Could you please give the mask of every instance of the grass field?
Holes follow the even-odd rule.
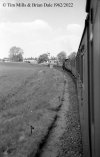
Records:
[[[36,65],[32,65],[27,63],[0,63],[0,157],[29,157],[32,151],[33,157],[36,152],[39,144],[45,135],[49,127],[54,119],[56,114],[56,110],[59,105],[59,101],[62,97],[64,82],[63,74],[55,69],[51,69],[48,67]],[[31,126],[34,128],[31,133]]]

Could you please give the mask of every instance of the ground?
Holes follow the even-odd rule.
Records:
[[[37,157],[39,156],[44,157],[48,156],[49,157],[58,157],[62,156],[71,157],[76,155],[78,157],[82,156],[82,147],[80,126],[78,108],[78,104],[75,85],[73,81],[69,75],[55,69],[51,69],[45,66],[33,65],[26,63],[0,63],[0,157]]]

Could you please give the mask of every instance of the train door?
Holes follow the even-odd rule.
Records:
[[[89,139],[90,143],[89,141],[90,145],[90,156],[93,157],[94,157],[93,152],[94,154],[94,101],[93,94],[94,96],[93,82],[93,30],[91,20],[91,16],[89,16],[88,19],[88,34],[87,32],[88,38],[87,36],[88,40],[87,39],[88,43],[88,103],[89,107],[88,105],[89,111],[88,111],[89,127]]]

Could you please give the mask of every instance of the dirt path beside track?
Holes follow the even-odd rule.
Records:
[[[37,157],[82,157],[82,145],[81,134],[79,117],[78,104],[77,98],[76,87],[71,77],[67,74],[65,74],[65,80],[64,93],[61,107],[57,113],[57,116],[55,121],[53,125],[51,130],[50,130],[48,138],[43,145],[38,151],[38,153],[34,156]]]
[[[65,130],[66,126],[65,115],[67,111],[68,113],[69,103],[68,96],[69,98],[68,92],[65,93],[64,91],[64,98],[62,103],[63,103],[60,110],[58,111],[57,116],[57,121],[55,123],[54,127],[48,140],[48,142],[46,146],[44,147],[40,156],[43,157],[48,157],[46,156],[51,157],[56,157],[58,154],[58,152],[60,148],[60,140],[59,140],[60,138],[63,134]],[[65,85],[65,88],[67,88],[67,85]],[[67,103],[67,104],[65,103],[66,101]]]

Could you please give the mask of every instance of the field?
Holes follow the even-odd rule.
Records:
[[[35,156],[38,147],[41,142],[46,134],[48,130],[55,118],[56,114],[56,112],[60,104],[60,99],[62,99],[63,90],[64,86],[64,78],[63,74],[55,69],[49,69],[51,68],[45,66],[33,65],[26,63],[0,63],[0,157],[28,157]]]

